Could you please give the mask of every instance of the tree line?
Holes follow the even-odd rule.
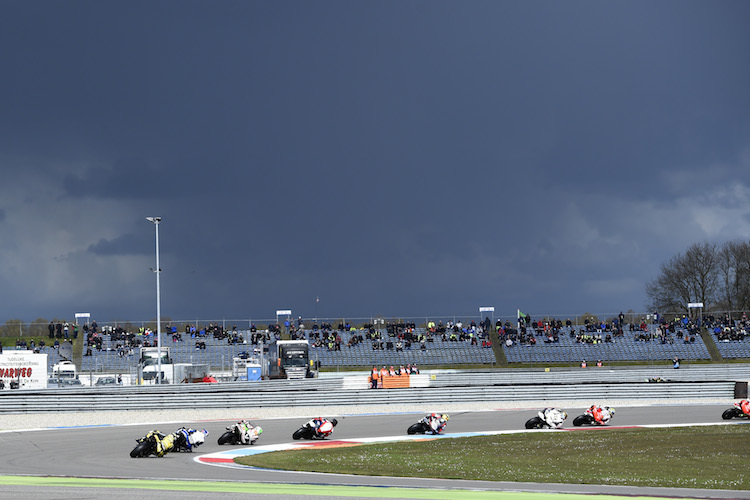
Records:
[[[735,241],[722,244],[704,242],[691,245],[684,253],[677,254],[661,265],[658,275],[646,284],[646,291],[650,309],[654,311],[667,312],[685,311],[689,303],[703,303],[703,312],[744,311],[750,310],[750,242]]]

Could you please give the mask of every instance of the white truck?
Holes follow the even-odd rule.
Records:
[[[76,366],[72,361],[67,360],[63,360],[53,365],[52,371],[52,377],[61,381],[65,381],[78,379],[78,374]]]
[[[144,381],[149,381],[153,383],[158,383],[159,357],[159,349],[161,349],[161,383],[171,383],[174,379],[172,361],[170,357],[168,347],[141,347],[140,352],[139,363],[140,379]]]
[[[161,347],[161,384],[173,384],[199,382],[209,376],[209,366],[205,364],[179,363],[174,363],[170,355],[170,351],[168,347]],[[159,356],[159,347],[141,347],[139,362],[140,377],[143,382],[152,383],[157,383],[158,376],[157,373],[159,368],[158,364]]]

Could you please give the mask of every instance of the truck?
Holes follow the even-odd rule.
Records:
[[[53,365],[52,371],[52,377],[61,381],[73,380],[78,379],[78,375],[76,365],[71,361],[67,360],[63,360]]]
[[[156,382],[158,370],[159,358],[159,347],[141,347],[139,361],[140,378],[145,381],[148,380]],[[161,347],[161,383],[170,383],[174,378],[174,374],[170,352],[168,347]]]
[[[319,362],[313,362],[310,358],[310,348],[308,340],[275,340],[268,345],[268,377],[272,379],[299,379],[316,377],[319,369]]]
[[[181,363],[174,363],[170,355],[170,351],[168,347],[161,347],[161,384],[172,384],[201,382],[209,377],[209,365],[205,364]],[[159,347],[142,347],[140,351],[139,365],[140,377],[143,381],[152,381],[156,384],[158,368],[159,352]]]

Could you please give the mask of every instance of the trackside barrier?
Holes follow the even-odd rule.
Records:
[[[732,399],[735,393],[735,381],[716,382],[606,383],[584,384],[536,384],[468,386],[455,390],[437,387],[398,389],[377,389],[343,390],[343,380],[332,379],[325,384],[319,383],[278,384],[265,382],[214,384],[200,384],[122,388],[53,389],[41,391],[0,391],[0,413],[130,410],[224,408],[261,408],[265,407],[424,404],[436,405],[450,403],[576,400],[681,399],[713,398]]]
[[[750,366],[746,365],[732,364],[730,365],[699,365],[684,369],[675,369],[663,366],[655,367],[620,367],[615,369],[594,367],[585,369],[577,368],[522,370],[518,369],[506,370],[462,371],[449,372],[443,371],[426,371],[421,375],[411,375],[405,378],[400,376],[383,378],[386,388],[404,387],[404,380],[409,380],[409,387],[453,387],[543,383],[554,384],[590,383],[595,382],[603,383],[642,382],[651,380],[676,381],[727,381],[750,380]],[[369,387],[370,381],[368,376],[345,376],[344,389],[359,389]]]
[[[748,382],[736,382],[735,384],[734,397],[737,399],[746,399],[748,396]]]

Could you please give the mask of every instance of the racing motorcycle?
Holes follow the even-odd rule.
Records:
[[[174,449],[175,434],[164,434],[156,430],[148,432],[143,438],[136,439],[137,443],[136,447],[129,453],[132,458],[147,457],[154,455],[161,457]]]
[[[750,401],[742,400],[742,401],[735,403],[733,408],[729,408],[722,413],[722,418],[725,420],[729,420],[735,418],[750,418],[750,416],[743,410],[743,406],[749,410],[750,410]]]
[[[334,418],[329,420],[319,417],[310,420],[292,434],[293,440],[306,439],[324,439],[332,433],[334,428],[337,424],[337,420]]]
[[[530,419],[526,422],[525,427],[527,429],[548,429],[546,428],[555,429],[560,428],[567,417],[567,413],[560,409],[556,408],[546,408],[537,412],[537,416]]]
[[[413,424],[406,430],[409,435],[418,434],[439,434],[443,429],[450,417],[446,414],[440,415],[434,413],[424,417],[417,422]]]
[[[208,430],[198,430],[182,427],[173,433],[175,437],[173,451],[180,452],[184,451],[187,452],[192,452],[194,448],[199,446],[205,442],[205,439],[208,434]]]
[[[591,407],[586,410],[584,414],[576,417],[573,422],[573,426],[590,425],[606,425],[615,413],[615,409],[607,406],[592,405]]]
[[[218,440],[218,445],[229,444],[248,444],[252,445],[256,442],[263,430],[260,426],[255,426],[248,421],[243,420],[225,428],[226,432],[221,435]]]

